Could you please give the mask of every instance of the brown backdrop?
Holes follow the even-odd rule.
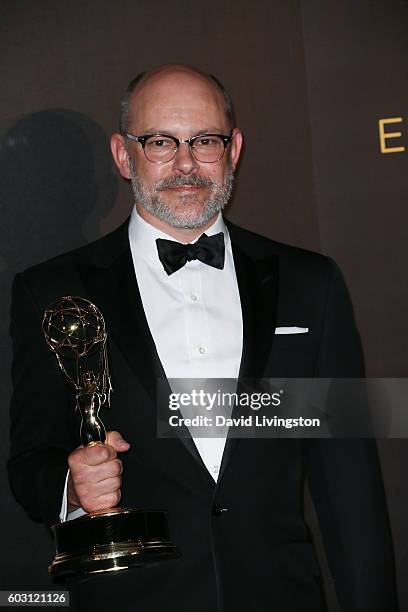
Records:
[[[408,114],[406,73],[408,4],[400,0],[287,0],[283,2],[221,0],[193,4],[187,0],[149,2],[144,0],[108,4],[95,0],[68,2],[3,0],[0,10],[1,93],[0,100],[0,271],[2,286],[0,301],[0,349],[5,362],[1,371],[2,423],[1,443],[2,541],[11,558],[2,557],[0,572],[2,588],[47,585],[45,569],[53,550],[42,528],[30,522],[8,493],[3,465],[7,452],[7,406],[10,393],[9,369],[10,345],[7,333],[10,283],[14,272],[108,232],[127,216],[132,205],[127,185],[119,181],[109,157],[107,138],[116,127],[119,100],[127,82],[138,72],[164,62],[185,61],[218,75],[232,94],[246,143],[229,217],[240,224],[281,241],[321,251],[334,257],[342,266],[350,288],[364,344],[369,376],[408,376],[408,286],[406,280]],[[382,458],[396,547],[402,607],[408,607],[405,565],[407,496],[404,484],[405,440],[381,441]],[[378,120],[401,116],[402,122],[385,127],[389,132],[402,131],[401,138],[387,139],[388,146],[406,146],[406,151],[382,154],[379,147]],[[308,510],[314,531],[313,508]],[[333,611],[336,607],[334,595],[330,596]]]

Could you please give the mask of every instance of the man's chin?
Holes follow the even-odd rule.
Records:
[[[211,215],[174,215],[168,219],[169,224],[175,227],[183,228],[188,229],[198,229],[206,225],[212,218],[217,215],[213,214]]]
[[[211,210],[210,211],[204,207],[201,207],[196,205],[177,207],[173,209],[167,209],[167,212],[161,215],[162,219],[174,227],[189,229],[199,229],[205,225],[218,214],[218,211]]]

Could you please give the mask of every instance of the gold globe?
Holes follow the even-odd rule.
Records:
[[[101,313],[96,306],[84,298],[67,296],[59,299],[49,306],[44,314],[42,326],[46,341],[50,349],[61,357],[80,358],[89,354],[96,345],[103,344],[106,339],[105,323]]]

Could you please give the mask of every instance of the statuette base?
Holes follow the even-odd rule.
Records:
[[[159,510],[132,510],[116,508],[88,515],[52,526],[57,552],[53,562],[49,568],[49,573],[58,578],[76,575],[84,575],[123,570],[142,565],[173,559],[179,557],[179,551],[170,541],[167,524],[167,512]]]

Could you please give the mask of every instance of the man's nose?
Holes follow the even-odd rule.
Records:
[[[192,153],[190,146],[186,143],[180,143],[180,144],[173,159],[173,170],[180,173],[185,174],[189,174],[195,171],[199,168],[199,165]]]

